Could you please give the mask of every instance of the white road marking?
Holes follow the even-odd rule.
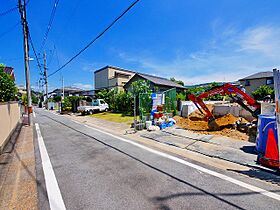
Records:
[[[54,173],[53,168],[46,149],[40,130],[38,123],[35,123],[36,130],[38,139],[39,148],[41,156],[42,163],[45,180],[47,193],[48,195],[49,202],[50,208],[52,210],[66,210],[66,209],[60,190]]]
[[[276,200],[280,201],[280,195],[275,193],[270,192],[255,186],[246,183],[230,177],[225,175],[205,168],[195,164],[189,162],[171,155],[155,150],[140,144],[132,141],[112,134],[102,130],[94,128],[90,126],[86,125],[83,126],[85,126],[96,131],[110,136],[118,139],[122,141],[133,145],[150,152],[169,159],[180,163],[198,170],[205,173],[219,178],[223,180],[228,181],[239,186],[258,193],[266,196]],[[80,124],[79,122],[72,120],[74,122]]]
[[[33,117],[36,118],[36,115],[34,109],[33,112]]]

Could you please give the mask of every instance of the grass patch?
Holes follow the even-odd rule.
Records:
[[[89,116],[92,117],[97,118],[110,121],[119,123],[123,123],[130,124],[134,121],[134,117],[132,116],[128,116],[121,113],[104,112],[100,112],[102,113],[96,113]]]

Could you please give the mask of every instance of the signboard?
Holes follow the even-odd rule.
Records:
[[[152,111],[155,111],[157,108],[157,106],[162,104],[162,99],[163,97],[162,96],[164,95],[160,94],[153,93],[152,96]]]
[[[279,70],[275,69],[273,69],[274,83],[275,96],[276,110],[276,118],[278,138],[278,146],[279,158],[280,156],[280,109],[279,105],[280,101],[280,74]]]

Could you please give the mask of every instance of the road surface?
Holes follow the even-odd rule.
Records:
[[[221,170],[171,154],[167,154],[147,147],[103,131],[89,127],[66,118],[41,109],[36,109],[34,120],[36,127],[34,131],[36,163],[39,203],[40,209],[166,209],[280,209],[280,187],[261,181],[242,176],[232,172]]]

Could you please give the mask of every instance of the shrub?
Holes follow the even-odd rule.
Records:
[[[2,64],[0,64],[0,102],[5,102],[9,101],[14,100],[17,92],[17,89],[14,82],[10,77],[10,75],[9,75],[4,72],[4,67],[6,67]]]
[[[72,105],[74,101],[81,100],[85,98],[86,97],[80,96],[67,96],[69,97],[65,97],[63,101],[63,103],[62,110],[65,111],[71,111],[72,109]]]
[[[32,104],[38,104],[39,100],[37,96],[34,94],[32,94]]]
[[[178,100],[185,101],[186,99],[186,94],[182,93],[176,93],[176,100]]]
[[[270,95],[271,95],[272,98],[274,98],[274,89],[269,86],[265,85],[262,85],[253,92],[252,93],[252,94],[254,98],[254,99],[259,100],[263,100],[265,96]]]

